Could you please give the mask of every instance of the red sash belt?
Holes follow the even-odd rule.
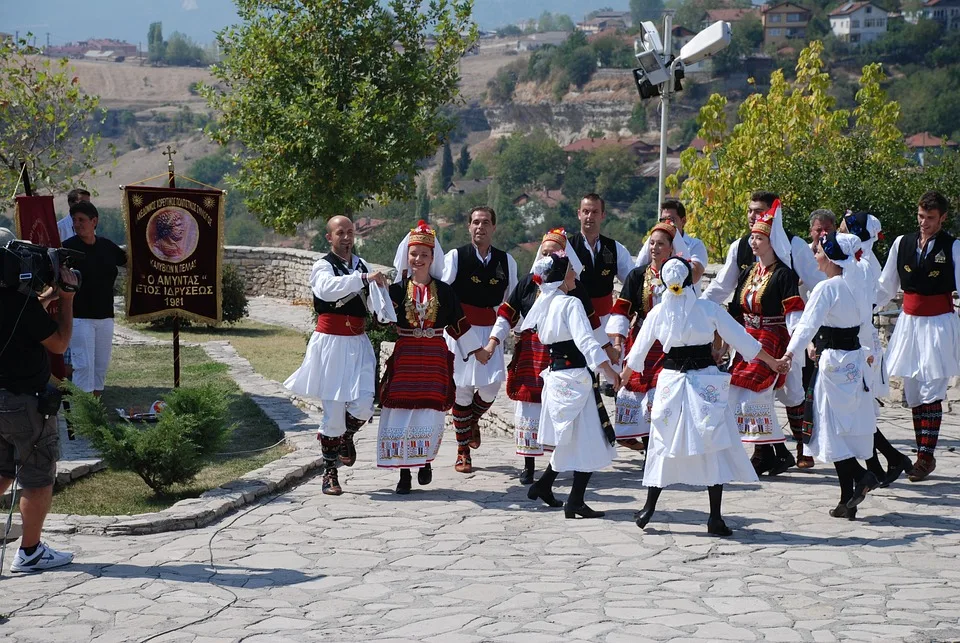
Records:
[[[610,314],[613,307],[612,293],[601,297],[591,298],[594,309],[599,318]]]
[[[903,312],[916,316],[935,316],[947,313],[952,313],[954,309],[953,302],[953,298],[951,293],[947,293],[932,295],[923,295],[905,292],[903,296]]]
[[[365,318],[331,313],[325,313],[318,316],[315,332],[333,335],[344,336],[355,336],[364,334],[365,330]]]
[[[464,314],[471,326],[492,326],[496,323],[497,312],[497,308],[488,308],[475,306],[464,303],[461,304]]]

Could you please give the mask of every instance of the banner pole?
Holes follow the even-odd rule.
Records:
[[[174,388],[179,388],[180,384],[181,365],[180,346],[180,319],[179,315],[175,314],[173,320],[173,355],[174,377]],[[175,180],[174,165],[172,159],[174,154],[176,154],[176,150],[172,150],[170,145],[167,145],[167,150],[163,154],[168,156],[168,187],[172,189],[176,187]]]
[[[23,160],[20,161],[21,169],[21,174],[24,186],[24,192],[26,196],[33,196],[29,175],[26,165]]]

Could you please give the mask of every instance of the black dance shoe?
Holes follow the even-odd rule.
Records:
[[[655,512],[655,509],[650,509],[645,507],[638,512],[634,515],[636,524],[639,528],[644,529],[651,519]]]
[[[605,512],[593,510],[584,503],[577,507],[572,507],[568,505],[564,505],[565,518],[569,519],[573,519],[578,516],[585,519],[600,518],[605,516]]]
[[[868,471],[861,476],[856,485],[853,496],[847,501],[846,506],[849,508],[854,508],[864,500],[867,493],[877,488],[880,483],[876,476],[872,473]]]
[[[553,494],[552,490],[542,490],[537,484],[533,484],[528,490],[527,495],[528,499],[533,500],[541,499],[541,500],[550,507],[557,508],[564,505],[563,501],[558,500]]]
[[[849,520],[855,520],[857,511],[856,507],[850,508],[847,507],[846,503],[840,502],[836,508],[828,511],[829,515],[836,518],[845,518]]]
[[[708,534],[721,537],[730,537],[734,532],[727,526],[722,518],[719,518],[715,520],[709,519],[707,523],[707,530]]]
[[[519,478],[519,482],[524,485],[528,485],[534,483],[534,470],[525,468],[521,470]]]
[[[775,456],[758,456],[756,455],[751,458],[751,463],[758,477],[773,470],[781,464],[779,459]]]
[[[400,479],[396,488],[396,494],[405,495],[411,493],[412,481],[412,477],[408,469],[403,469],[401,472]]]
[[[432,481],[432,468],[430,463],[426,463],[423,467],[419,469],[418,474],[418,484],[422,486],[429,485]]]
[[[796,465],[796,460],[792,454],[788,454],[787,456],[783,456],[777,457],[775,463],[769,470],[769,476],[775,476],[785,472]]]
[[[880,488],[887,488],[903,474],[910,475],[914,467],[912,459],[902,454],[900,461],[890,465],[885,474],[881,479]]]

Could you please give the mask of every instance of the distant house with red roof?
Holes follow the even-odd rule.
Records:
[[[614,147],[627,148],[632,151],[641,159],[651,156],[655,156],[659,154],[659,145],[655,145],[648,143],[637,137],[622,137],[617,139],[599,138],[587,138],[578,140],[564,147],[564,151],[568,153],[568,156],[577,153],[588,153],[604,147]]]
[[[905,144],[909,151],[910,156],[912,157],[922,166],[931,161],[933,157],[940,155],[944,149],[957,151],[958,143],[938,137],[928,132],[921,132],[905,138]]]
[[[933,20],[940,23],[945,28],[951,30],[960,30],[960,0],[926,0],[914,11],[904,12],[905,21],[915,24],[921,19]]]
[[[701,29],[708,27],[718,21],[728,22],[732,25],[746,18],[760,18],[760,13],[757,9],[751,8],[719,8],[707,10],[705,15],[701,23]]]
[[[829,17],[832,33],[842,42],[855,46],[875,40],[886,33],[888,24],[888,15],[886,10],[868,1],[847,2],[829,13]]]

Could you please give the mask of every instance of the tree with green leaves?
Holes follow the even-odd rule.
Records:
[[[149,27],[147,40],[148,44],[148,61],[156,65],[164,60],[165,54],[166,44],[163,39],[162,28],[162,22],[152,22]]]
[[[461,150],[456,165],[456,172],[458,176],[463,177],[467,175],[471,162],[471,157],[467,146],[465,143],[461,148]]]
[[[425,181],[421,181],[417,190],[417,212],[419,219],[429,222],[430,216],[431,202]]]
[[[646,104],[642,101],[638,100],[633,107],[630,118],[627,124],[628,129],[634,134],[640,134],[646,132],[648,128]]]
[[[630,0],[630,8],[633,24],[638,25],[643,21],[654,21],[659,20],[662,15],[664,8],[664,4],[662,0]]]
[[[418,0],[350,0],[236,0],[240,22],[217,33],[223,60],[212,69],[218,83],[204,86],[201,92],[220,117],[213,138],[222,144],[238,141],[242,146],[232,184],[243,192],[247,205],[264,223],[281,232],[290,232],[302,221],[355,211],[372,201],[406,200],[414,196],[418,161],[433,155],[455,124],[444,108],[459,98],[459,60],[476,40],[477,30],[471,19],[472,0],[438,0],[423,8]]]
[[[444,190],[449,186],[453,179],[455,172],[455,167],[453,159],[452,152],[449,140],[444,142],[441,164],[439,173],[442,186]]]
[[[15,194],[21,178],[21,162],[29,171],[34,191],[65,192],[71,188],[84,186],[84,177],[96,175],[97,147],[101,137],[94,129],[104,121],[104,112],[99,109],[99,98],[85,93],[80,89],[79,80],[65,58],[57,60],[40,56],[40,51],[21,40],[0,41],[0,157],[0,198],[5,201]]]
[[[558,177],[563,171],[566,159],[562,148],[542,130],[538,130],[528,135],[515,134],[506,139],[506,146],[497,158],[495,171],[500,189],[508,199],[514,198],[519,190],[530,188],[539,189],[552,189],[558,187]]]
[[[854,110],[836,109],[829,75],[824,69],[821,42],[815,41],[801,52],[796,67],[796,80],[788,83],[780,69],[772,74],[768,94],[752,94],[739,107],[737,125],[728,128],[725,97],[714,93],[699,112],[700,136],[707,143],[701,153],[691,148],[681,153],[681,170],[667,179],[667,189],[678,190],[687,207],[689,230],[704,241],[715,260],[720,258],[728,243],[743,232],[745,202],[753,189],[771,190],[781,195],[788,227],[803,232],[808,214],[816,208],[829,208],[840,214],[847,209],[870,211],[882,220],[888,239],[915,226],[916,198],[931,185],[949,185],[950,167],[929,175],[906,159],[902,132],[897,127],[900,105],[887,99],[882,87],[885,77],[878,63],[863,67]]]

